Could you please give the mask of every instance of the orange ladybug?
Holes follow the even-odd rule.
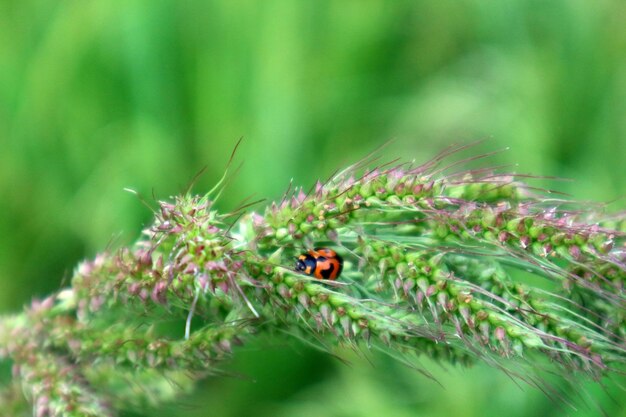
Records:
[[[296,271],[302,272],[307,275],[313,276],[319,279],[335,280],[341,273],[343,265],[343,260],[334,250],[326,248],[315,248],[299,256],[296,263]]]

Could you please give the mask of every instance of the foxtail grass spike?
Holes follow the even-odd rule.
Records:
[[[397,162],[385,164],[371,156],[308,189],[290,185],[284,196],[261,212],[247,211],[247,204],[230,213],[219,213],[212,204],[223,191],[224,176],[210,194],[197,196],[187,192],[171,201],[159,202],[152,223],[133,246],[103,253],[80,264],[74,271],[71,286],[27,307],[23,313],[0,318],[0,357],[13,361],[15,382],[0,392],[1,407],[21,407],[28,400],[36,416],[115,416],[120,409],[172,399],[202,377],[219,371],[221,363],[237,352],[237,346],[263,332],[290,334],[336,354],[338,346],[362,350],[378,349],[402,360],[423,356],[447,363],[470,364],[480,360],[551,393],[539,377],[543,369],[574,381],[581,375],[597,380],[623,371],[626,358],[626,238],[623,213],[605,214],[601,205],[588,207],[528,185],[528,177],[482,169],[453,172],[457,167],[482,155],[455,162],[449,160],[464,147],[450,149],[423,165]],[[295,271],[295,258],[313,248],[331,248],[343,261],[343,270],[336,280],[317,279],[336,275],[324,270],[333,264],[314,251],[313,269]],[[132,377],[141,389],[128,398],[111,381]],[[21,383],[24,399],[17,394],[16,383]],[[180,323],[173,331],[162,323]],[[537,287],[537,276],[546,283]],[[155,389],[162,397],[154,400]]]

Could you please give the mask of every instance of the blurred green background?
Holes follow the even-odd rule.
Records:
[[[425,161],[450,143],[487,139],[474,152],[511,149],[492,158],[488,164],[517,164],[517,172],[573,178],[574,182],[541,183],[584,200],[611,201],[610,210],[623,209],[626,183],[626,3],[618,0],[420,1],[198,1],[119,0],[99,1],[0,0],[0,314],[17,310],[32,298],[56,290],[69,278],[76,263],[105,249],[132,243],[151,214],[125,187],[137,190],[149,200],[178,194],[204,165],[208,168],[194,189],[201,194],[219,178],[238,138],[245,137],[236,159],[245,163],[219,205],[225,211],[246,197],[275,199],[284,191],[289,181],[308,186],[393,138],[383,155]],[[467,371],[424,363],[440,379],[440,386],[398,363],[374,354],[370,362],[354,356],[349,366],[289,340],[262,339],[237,351],[226,377],[208,379],[194,395],[162,409],[126,414],[130,416],[449,416],[598,415],[598,407],[561,408],[527,385],[520,387],[498,371],[480,365]],[[596,386],[588,385],[590,396],[611,416],[626,416],[624,394],[609,381],[607,388],[613,399]]]

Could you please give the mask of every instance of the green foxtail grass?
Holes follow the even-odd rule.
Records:
[[[214,372],[241,344],[263,332],[295,336],[331,352],[338,345],[361,350],[377,349],[403,359],[422,355],[448,363],[486,362],[555,396],[536,376],[542,368],[574,380],[580,375],[597,380],[622,371],[626,355],[626,299],[623,288],[626,277],[625,215],[605,215],[601,206],[584,207],[528,185],[525,178],[488,169],[452,171],[466,160],[445,164],[458,149],[450,149],[423,165],[397,162],[375,166],[376,158],[367,158],[308,189],[290,187],[281,198],[259,213],[246,205],[226,215],[215,210],[214,202],[223,189],[223,180],[207,195],[186,194],[158,204],[153,222],[133,246],[102,253],[76,267],[70,286],[30,305],[24,312],[0,319],[0,358],[10,358],[14,366],[14,381],[0,396],[4,407],[23,407],[18,382],[37,416],[109,416],[136,403],[166,401],[191,388],[194,381]],[[338,281],[322,281],[294,272],[294,258],[314,245],[334,248],[346,262]],[[178,334],[172,334],[158,325],[167,319],[180,323]],[[131,392],[124,380],[131,378],[140,389]],[[545,285],[537,285],[537,276],[545,280]]]

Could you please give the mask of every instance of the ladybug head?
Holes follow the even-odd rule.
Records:
[[[306,266],[305,262],[301,259],[298,259],[296,263],[295,270],[300,272],[305,271],[306,267]]]
[[[295,270],[303,273],[309,275],[313,274],[316,266],[316,260],[311,255],[307,254],[303,254],[298,257],[296,263]]]

